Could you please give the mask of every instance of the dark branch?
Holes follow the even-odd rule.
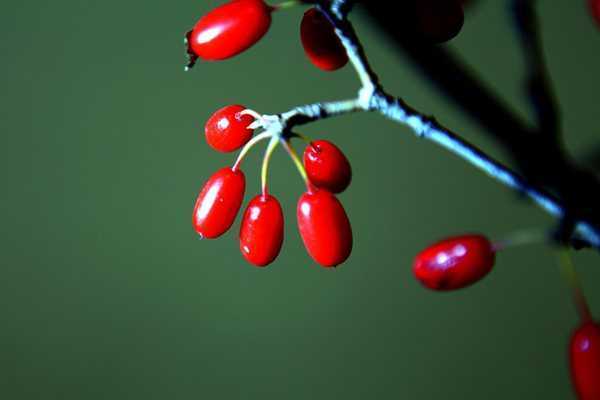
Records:
[[[600,215],[597,208],[600,203],[600,184],[594,175],[576,166],[570,159],[557,140],[558,125],[557,110],[551,97],[543,100],[544,95],[549,93],[547,75],[543,66],[543,60],[533,12],[530,8],[525,10],[530,12],[519,25],[524,28],[525,47],[534,49],[536,53],[530,56],[528,63],[537,76],[534,93],[538,104],[537,111],[539,129],[529,127],[517,117],[481,82],[468,70],[452,52],[440,46],[431,45],[415,40],[410,33],[402,29],[398,14],[392,11],[389,2],[379,1],[363,1],[364,7],[378,27],[383,30],[414,63],[417,68],[439,89],[459,105],[463,111],[469,115],[512,156],[523,176],[523,181],[529,187],[554,193],[560,205],[562,218],[578,221],[586,220],[596,237],[600,232]],[[540,135],[546,129],[550,129],[549,134]],[[571,226],[574,224],[563,224],[560,226]]]
[[[516,29],[519,36],[521,46],[527,69],[525,87],[534,109],[539,134],[546,136],[546,140],[552,140],[559,145],[559,111],[551,85],[544,58],[538,20],[534,6],[535,0],[512,0],[512,12]]]

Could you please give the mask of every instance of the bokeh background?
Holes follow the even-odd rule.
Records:
[[[521,247],[500,254],[494,272],[477,286],[447,295],[426,291],[412,278],[411,263],[415,252],[442,236],[476,230],[498,238],[520,229],[552,227],[552,219],[457,158],[415,137],[408,129],[373,115],[360,114],[311,124],[301,130],[306,134],[335,141],[348,155],[354,167],[353,185],[341,198],[354,226],[355,248],[349,261],[335,271],[317,267],[304,252],[295,224],[295,203],[302,190],[301,180],[283,151],[276,152],[271,175],[272,192],[282,200],[287,223],[284,247],[279,259],[265,271],[246,265],[237,249],[237,226],[217,241],[199,241],[191,227],[190,214],[199,188],[213,171],[232,162],[234,156],[212,153],[201,136],[204,122],[217,107],[238,102],[265,113],[281,112],[297,104],[353,96],[358,85],[351,67],[332,74],[316,70],[305,58],[297,35],[302,8],[277,13],[270,34],[251,50],[228,62],[202,63],[186,74],[182,34],[202,15],[221,1],[118,1],[86,2],[66,0],[55,2],[5,2],[0,16],[2,131],[1,159],[0,397],[6,399],[393,399],[494,399],[517,398],[573,399],[566,360],[566,343],[577,319],[552,249],[544,246]],[[583,157],[599,143],[598,106],[600,33],[589,17],[583,1],[539,2],[547,59],[561,104],[567,145],[576,157]],[[503,1],[482,0],[470,8],[462,34],[450,44],[525,119],[530,108],[521,91],[523,64]],[[440,95],[359,12],[352,16],[373,64],[388,89],[498,157],[505,157],[459,109]],[[583,250],[575,256],[592,308],[600,315],[598,253]],[[259,191],[259,150],[245,162],[249,197]]]

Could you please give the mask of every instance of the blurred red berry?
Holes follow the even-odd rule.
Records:
[[[414,23],[417,30],[421,35],[430,41],[437,43],[442,43],[448,41],[456,36],[460,31],[464,22],[464,14],[461,2],[457,0],[419,0],[414,3],[415,9],[415,19]]]
[[[322,189],[308,190],[301,196],[297,205],[297,218],[299,231],[306,249],[311,257],[319,264],[324,267],[332,267],[343,263],[350,255],[353,241],[350,223],[343,207],[337,198],[330,192]]]
[[[301,41],[305,52],[309,60],[317,67],[326,71],[333,71],[342,68],[348,61],[348,57],[346,52],[331,23],[320,11],[315,8],[310,8],[304,15],[301,24],[300,31]]]
[[[431,289],[441,291],[458,289],[473,284],[489,273],[493,266],[495,258],[495,253],[491,244],[487,238],[481,235],[466,235],[446,239],[431,245],[417,255],[414,262],[413,271],[416,278],[425,286]]]
[[[263,0],[232,0],[209,12],[198,21],[188,36],[188,45],[191,52],[203,60],[223,60],[234,56],[249,48],[262,38],[269,29],[271,22],[271,8]]]
[[[218,110],[207,121],[205,127],[205,135],[207,143],[214,149],[221,152],[229,152],[237,150],[247,143],[251,138],[253,134],[253,130],[247,128],[255,119],[249,115],[240,115],[246,108],[241,105],[229,105]]]
[[[572,380],[573,384],[578,396],[579,400],[600,400],[600,325],[591,321],[587,321],[577,328],[571,337],[570,348],[570,361]]]
[[[598,25],[600,28],[600,0],[588,0],[588,4],[590,9],[591,14]]]
[[[213,174],[203,187],[197,199],[193,212],[193,225],[197,233],[204,238],[215,238],[226,232],[232,226],[243,200],[245,189],[245,176],[241,170],[233,170],[228,167],[224,167]]]
[[[244,214],[240,232],[240,249],[242,254],[247,261],[257,266],[265,266],[271,263],[278,255],[282,245],[284,233],[284,219],[282,210],[280,204],[276,198],[270,195],[259,195],[251,200]]]

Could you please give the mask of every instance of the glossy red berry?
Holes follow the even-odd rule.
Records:
[[[600,28],[600,0],[588,0],[588,4],[590,9],[591,14],[598,25]]]
[[[198,234],[204,238],[215,238],[223,234],[230,228],[234,221],[243,200],[245,189],[245,176],[241,170],[233,170],[229,167],[225,167],[213,174],[203,187],[197,199],[193,212],[193,225]]]
[[[582,324],[572,335],[570,345],[570,361],[572,380],[576,393],[577,392],[579,400],[600,400],[600,324],[589,321]]]
[[[456,36],[460,31],[464,23],[464,12],[461,2],[457,0],[420,0],[415,2],[415,25],[418,32],[429,41],[437,43],[445,42]]]
[[[347,158],[337,146],[330,142],[325,140],[313,141],[304,151],[303,160],[307,175],[312,184],[320,188],[326,189],[334,193],[339,193],[345,190],[349,185],[351,181],[352,173],[350,164]]]
[[[300,198],[297,205],[297,218],[299,231],[306,249],[311,257],[319,264],[325,267],[332,267],[342,263],[350,256],[353,241],[350,223],[343,207],[337,198],[330,191],[315,189],[304,193]]]
[[[481,235],[466,235],[445,239],[428,247],[416,256],[413,267],[414,276],[425,286],[434,290],[454,290],[470,285],[479,280],[489,273],[493,266],[495,258],[495,252],[489,240]]]
[[[284,222],[283,213],[280,204],[276,198],[270,195],[259,195],[251,200],[244,214],[240,232],[240,249],[242,254],[247,261],[257,266],[265,266],[273,262],[278,255],[282,246],[284,231]]]
[[[207,143],[215,150],[223,152],[229,152],[237,150],[246,144],[251,138],[253,134],[253,130],[247,128],[255,119],[249,115],[240,115],[246,108],[240,105],[229,105],[218,110],[209,118],[205,126],[205,135]]]
[[[188,44],[190,52],[205,60],[223,60],[234,56],[249,48],[262,38],[269,28],[271,23],[271,8],[263,0],[231,0],[208,13],[198,21],[188,36]]]
[[[312,8],[305,12],[302,20],[300,29],[301,41],[305,52],[310,61],[317,67],[323,70],[332,71],[342,68],[348,61],[348,56],[331,23],[321,12],[314,8]]]

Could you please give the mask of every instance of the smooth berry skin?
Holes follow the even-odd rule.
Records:
[[[588,3],[591,14],[595,21],[599,28],[600,26],[600,0],[588,0]]]
[[[259,267],[263,267],[273,262],[279,254],[283,242],[284,232],[284,219],[282,209],[278,200],[274,196],[268,195],[259,195],[251,200],[244,214],[239,237],[241,253],[248,262]]]
[[[221,152],[231,152],[241,148],[252,138],[253,130],[247,128],[255,119],[249,115],[240,115],[247,108],[241,105],[229,105],[216,111],[208,120],[205,125],[205,137],[208,144],[214,149]]]
[[[592,321],[586,321],[572,334],[569,351],[572,381],[579,400],[600,400],[600,325]]]
[[[271,23],[271,8],[263,0],[232,0],[214,9],[203,17],[197,22],[188,38],[188,45],[191,51],[200,58],[209,61],[224,60],[232,57],[246,50],[260,40],[267,32]]]
[[[351,166],[348,160],[341,150],[334,144],[326,140],[318,140],[312,142],[305,150],[303,156],[303,162],[308,178],[313,185],[319,188],[325,189],[333,193],[341,193],[349,186],[352,176]]]
[[[442,43],[448,41],[456,36],[460,31],[464,23],[464,12],[461,2],[457,0],[419,0],[415,2],[415,22],[416,28],[421,35],[429,41],[436,43]]]
[[[311,8],[305,12],[301,23],[300,30],[301,41],[306,55],[313,65],[325,71],[334,71],[339,69],[346,65],[348,61],[348,56],[333,27],[329,20],[319,11],[315,8]]]
[[[210,177],[203,187],[197,199],[193,212],[193,225],[197,233],[203,238],[215,238],[220,236],[226,232],[232,225],[238,213],[244,197],[245,187],[245,177],[242,171],[238,169],[234,171],[230,167],[226,167],[219,170]]]
[[[481,235],[466,235],[446,239],[431,245],[417,255],[413,265],[413,271],[416,278],[427,288],[439,291],[448,291],[463,288],[477,282],[491,271],[495,260],[495,252],[489,240]]]
[[[313,189],[304,193],[300,198],[297,205],[297,219],[299,231],[308,254],[319,264],[324,267],[334,267],[344,262],[351,253],[353,241],[351,226],[345,211],[338,199],[328,191],[320,189]]]

